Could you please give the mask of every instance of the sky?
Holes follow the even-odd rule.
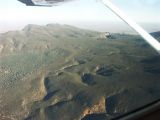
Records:
[[[25,25],[30,24],[37,24],[44,25],[50,23],[68,24],[84,28],[87,27],[91,29],[106,31],[107,27],[111,29],[116,28],[115,24],[112,23],[118,23],[122,24],[125,29],[129,29],[122,21],[107,8],[101,3],[101,0],[74,0],[71,2],[67,2],[62,4],[58,6],[50,7],[33,7],[25,6],[25,4],[23,4],[16,0],[1,0],[0,3],[0,32],[5,32],[9,30],[20,29],[22,29]],[[116,5],[122,10],[130,17],[137,22],[141,24],[154,23],[151,27],[153,27],[156,31],[160,25],[160,15],[156,13],[160,10],[160,0],[112,0],[115,5]],[[113,24],[113,28],[112,26],[111,24]]]

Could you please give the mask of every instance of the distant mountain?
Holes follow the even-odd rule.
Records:
[[[160,36],[160,31],[158,31],[156,32],[149,33],[155,38],[158,38],[159,40]]]
[[[25,51],[40,50],[40,49],[43,50],[49,47],[46,46],[52,46],[50,45],[57,46],[54,44],[58,42],[55,41],[61,41],[61,39],[65,40],[66,39],[75,38],[79,39],[83,37],[87,38],[88,37],[93,36],[97,36],[97,32],[86,30],[81,29],[67,25],[51,24],[44,26],[30,24],[26,26],[21,30],[19,31],[11,31],[4,33],[0,35],[0,55],[3,54],[8,54]]]

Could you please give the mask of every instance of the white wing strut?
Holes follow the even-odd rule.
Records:
[[[128,17],[118,8],[113,4],[112,3],[110,0],[102,0],[103,3],[111,10],[117,15],[125,22],[130,26],[142,36],[154,49],[158,51],[159,54],[160,52],[160,42],[159,42],[148,33],[141,27],[136,23]]]

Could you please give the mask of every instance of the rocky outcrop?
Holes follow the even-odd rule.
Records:
[[[106,98],[102,97],[97,104],[96,104],[91,107],[86,108],[83,113],[83,117],[84,116],[91,114],[95,114],[104,113],[106,112],[105,109],[105,99]]]
[[[112,68],[108,66],[104,65],[102,66],[97,66],[95,70],[98,75],[107,76],[111,76],[112,75],[114,71],[113,68]]]
[[[91,74],[87,73],[83,73],[82,77],[80,78],[82,78],[82,82],[85,84],[90,85],[94,85],[96,83],[93,76]]]

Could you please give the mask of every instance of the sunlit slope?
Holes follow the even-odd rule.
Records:
[[[160,58],[154,50],[138,36],[134,35],[116,34],[112,34],[112,38],[105,38],[103,33],[81,29],[66,25],[50,24],[45,26],[31,25],[26,26],[22,31],[11,31],[0,35],[0,113],[0,117],[4,119],[14,119],[19,120],[23,119],[32,120],[64,120],[95,119],[95,117],[100,117],[104,119],[113,117],[127,112],[147,103],[159,98],[160,94],[160,83],[159,79],[160,75]]]

